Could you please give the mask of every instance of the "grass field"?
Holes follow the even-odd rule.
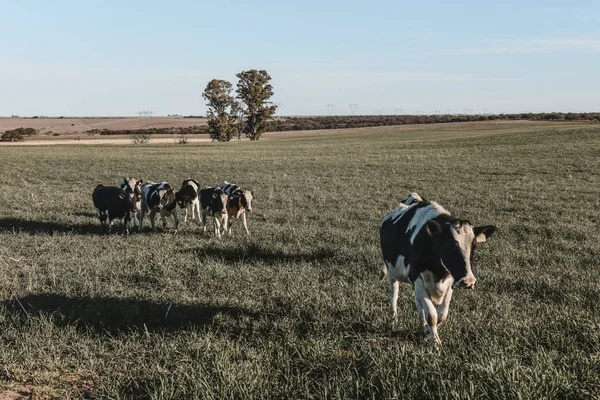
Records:
[[[586,399],[600,397],[600,125],[536,127],[501,124],[488,130],[475,124],[457,129],[449,125],[410,131],[392,127],[255,142],[134,147],[128,146],[0,147],[0,398],[17,394],[64,398],[316,398],[454,398]],[[479,286],[473,291],[455,291],[448,321],[439,329],[443,347],[438,351],[422,338],[410,286],[401,285],[398,322],[393,326],[385,284],[377,280],[382,266],[378,234],[379,220],[412,190],[477,224],[495,224],[500,230],[478,249],[475,271]],[[187,222],[176,235],[171,231],[130,235],[101,235],[90,196],[96,183],[116,184],[123,175],[180,185],[183,178],[196,177],[202,185],[229,181],[254,190],[253,212],[248,219],[252,237],[245,237],[239,220],[233,227],[234,235],[218,242],[212,235],[201,236],[198,224]]]

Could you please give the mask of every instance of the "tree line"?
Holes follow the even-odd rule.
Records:
[[[274,93],[270,83],[271,78],[267,71],[253,69],[248,71],[243,71],[235,75],[238,79],[236,92],[236,96],[233,95],[233,85],[226,80],[214,79],[208,83],[203,93],[203,97],[207,102],[208,111],[207,115],[208,121],[207,132],[213,140],[224,141],[230,141],[236,134],[239,140],[244,133],[250,140],[259,140],[261,136],[269,127],[269,123],[277,108],[270,100]]]

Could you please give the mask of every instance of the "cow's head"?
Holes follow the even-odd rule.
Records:
[[[243,190],[242,193],[241,200],[242,204],[244,207],[248,212],[252,212],[252,205],[253,195],[251,190]]]
[[[158,196],[158,202],[157,206],[156,206],[158,210],[162,210],[164,208],[168,208],[175,203],[176,199],[174,190],[168,183],[164,183],[159,185],[155,191],[151,196]]]
[[[134,178],[123,178],[123,181],[119,187],[127,193],[128,193],[130,199],[133,203],[137,204],[141,201],[142,195],[142,188],[143,180],[137,180]]]
[[[409,197],[401,202],[403,204],[407,206],[411,206],[412,205],[423,201],[423,200],[418,193],[414,192],[409,196]]]
[[[469,221],[463,220],[455,220],[439,223],[434,220],[430,220],[426,226],[426,232],[434,241],[434,251],[435,257],[439,257],[439,261],[444,268],[453,276],[455,287],[472,289],[475,285],[476,279],[473,273],[474,253],[476,245],[483,242],[496,231],[496,226],[486,226],[474,227]]]
[[[227,212],[227,207],[228,197],[229,197],[224,191],[219,188],[218,188],[214,190],[212,195],[214,204],[215,204],[215,208],[217,212],[221,211],[221,214],[226,214]]]
[[[184,195],[183,188],[181,189],[175,193],[175,200],[181,209],[185,208],[187,204],[187,201],[185,196]]]

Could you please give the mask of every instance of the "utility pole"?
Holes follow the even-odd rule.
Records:
[[[329,115],[333,115],[332,114],[334,110],[335,105],[333,104],[327,104],[327,107]]]

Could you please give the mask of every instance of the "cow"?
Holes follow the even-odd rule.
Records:
[[[467,220],[454,218],[450,213],[437,203],[424,200],[414,192],[400,207],[383,217],[380,227],[380,242],[385,264],[382,276],[387,276],[389,285],[389,295],[394,318],[397,318],[397,306],[399,282],[408,283],[413,286],[417,310],[424,333],[430,334],[435,346],[442,344],[437,330],[447,317],[453,288],[473,289],[477,280],[473,274],[474,252],[477,244],[482,243],[496,231],[496,227],[491,225],[475,227]]]
[[[158,183],[150,182],[145,182],[142,186],[141,212],[139,229],[141,232],[144,217],[149,211],[152,229],[154,232],[155,228],[155,216],[158,211],[161,216],[163,227],[163,229],[166,229],[166,216],[171,215],[173,216],[175,225],[175,232],[177,232],[179,223],[174,190],[167,182]]]
[[[139,221],[141,210],[141,204],[142,192],[141,188],[143,184],[143,180],[138,180],[134,178],[123,178],[120,188],[128,193],[132,199],[134,206],[134,212],[132,215],[133,225],[138,227],[139,231]]]
[[[196,212],[199,222],[201,218],[200,213],[200,204],[198,196],[200,188],[198,181],[190,178],[184,180],[181,187],[179,191],[175,193],[175,197],[177,202],[180,207],[185,210],[184,222],[187,222],[188,208],[191,208],[191,213],[192,221],[194,218],[194,213]]]
[[[202,212],[203,233],[206,233],[206,217],[211,215],[214,219],[214,223],[215,235],[219,238],[221,238],[221,227],[227,227],[228,218],[227,211],[227,205],[228,195],[219,187],[214,187],[206,186],[200,190],[200,204]]]
[[[227,233],[231,235],[231,228],[234,218],[241,218],[245,230],[248,236],[250,235],[248,230],[245,211],[252,212],[252,206],[253,194],[251,190],[244,190],[235,185],[225,181],[224,183],[218,186],[228,195],[227,209],[228,217],[228,223],[226,229]]]
[[[130,230],[132,215],[134,212],[134,204],[129,193],[116,186],[105,186],[99,183],[95,188],[92,194],[92,199],[102,226],[103,231],[110,232],[114,218],[122,219],[125,232],[128,236]],[[108,218],[108,226],[105,225]]]

